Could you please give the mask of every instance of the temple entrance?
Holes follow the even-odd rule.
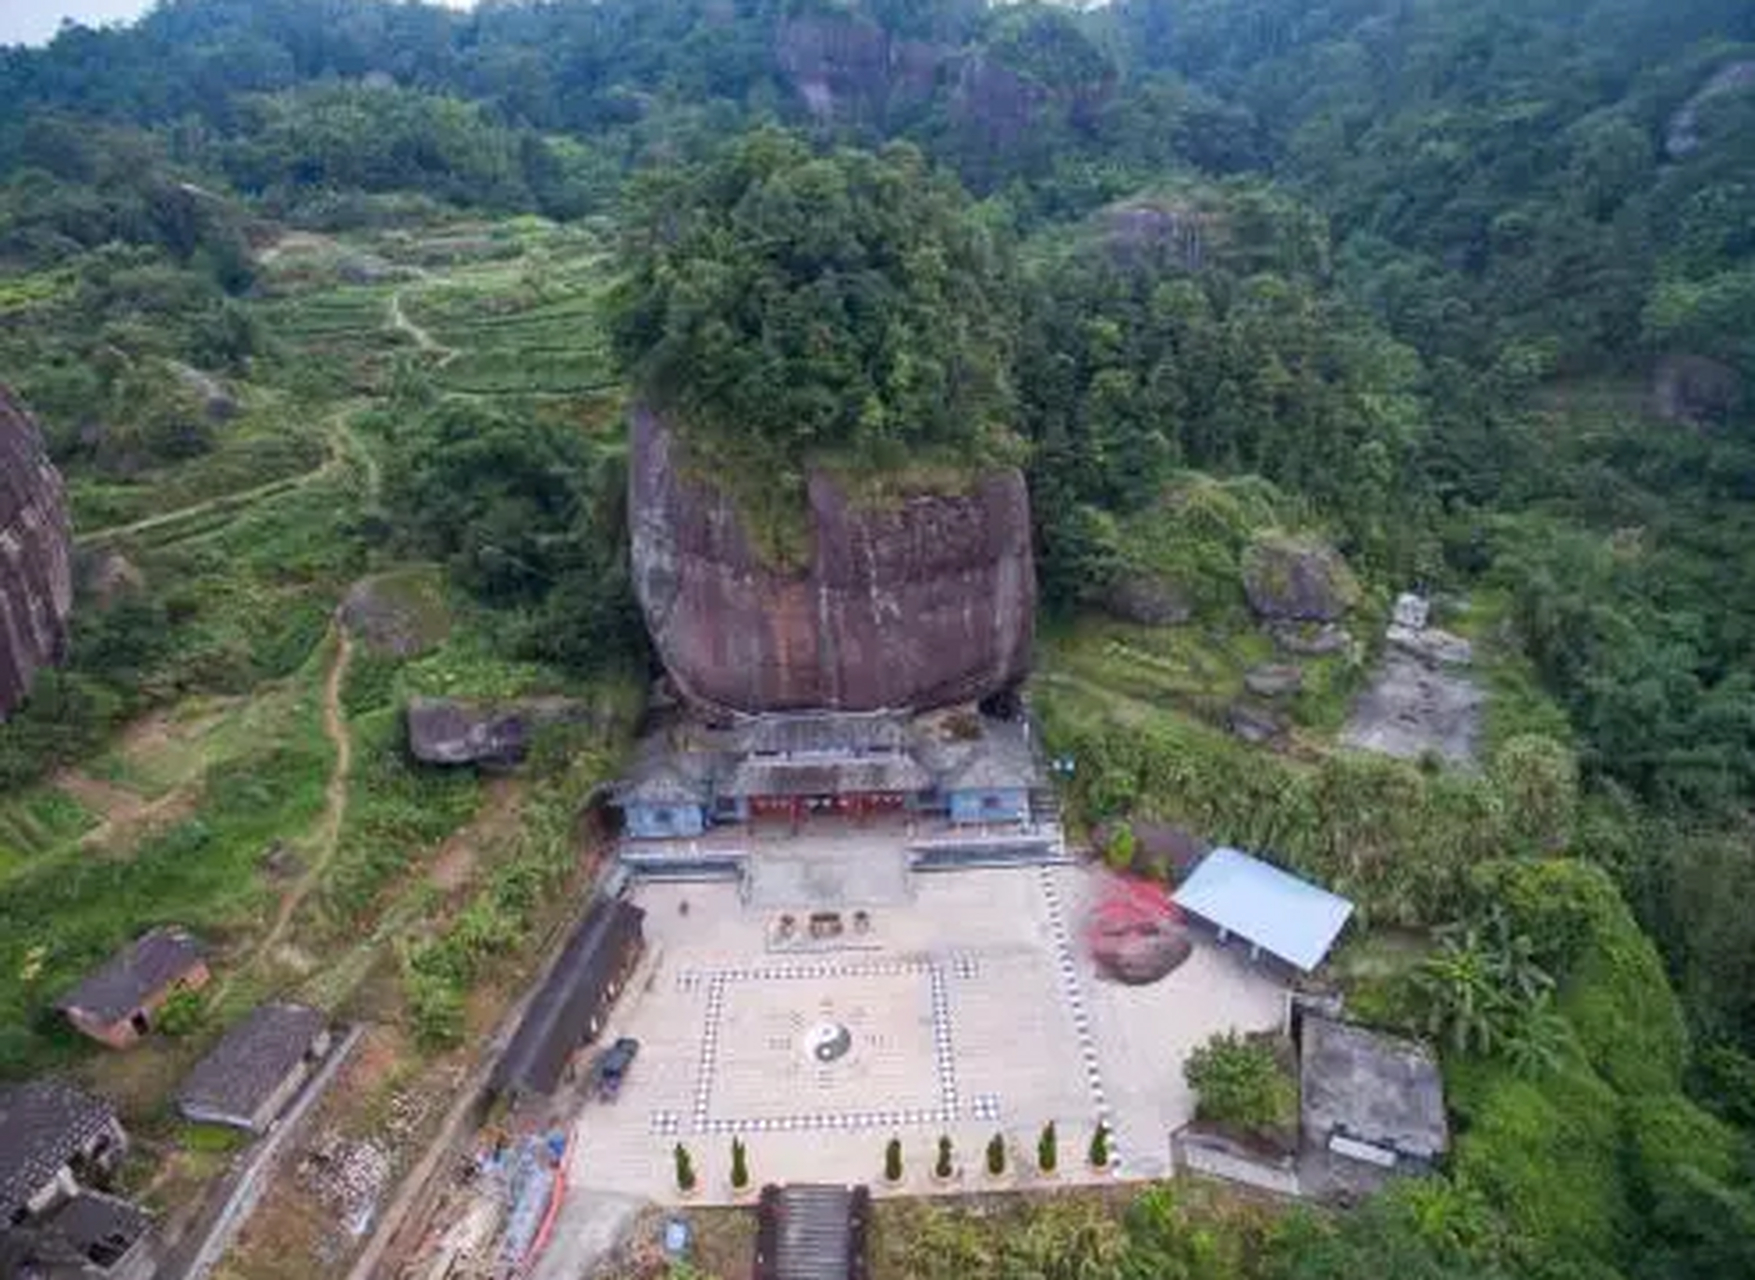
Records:
[[[808,822],[823,819],[839,820],[860,827],[866,826],[873,817],[903,813],[907,808],[907,796],[901,793],[879,792],[857,792],[845,794],[820,794],[793,796],[754,796],[749,799],[751,823],[784,823],[796,832]]]

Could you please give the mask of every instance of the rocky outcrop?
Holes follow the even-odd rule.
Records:
[[[1113,260],[1132,270],[1158,270],[1166,267],[1198,273],[1206,263],[1214,218],[1211,213],[1161,200],[1139,199],[1113,205],[1099,212],[1096,220],[1103,245]]]
[[[523,762],[537,731],[546,726],[588,719],[588,710],[581,704],[565,698],[532,698],[502,704],[417,696],[410,699],[406,711],[410,754],[423,763],[452,766],[479,765],[491,768],[508,768]]]
[[[1721,423],[1732,417],[1743,401],[1742,379],[1737,370],[1719,361],[1693,354],[1674,354],[1661,358],[1654,369],[1650,397],[1652,411],[1664,421],[1698,427]]]
[[[1467,639],[1429,625],[1431,611],[1425,598],[1406,592],[1398,599],[1385,635],[1387,645],[1369,686],[1357,700],[1341,736],[1342,744],[1407,760],[1438,760],[1465,767],[1473,763],[1479,743],[1485,694],[1465,670],[1472,660],[1472,647]]]
[[[107,612],[123,600],[144,591],[147,585],[145,574],[135,563],[112,548],[80,553],[74,560],[77,594],[85,603],[101,612]]]
[[[1277,648],[1288,654],[1301,657],[1321,657],[1345,652],[1353,647],[1354,641],[1352,635],[1342,627],[1331,623],[1309,626],[1290,622],[1276,623],[1267,629]]]
[[[340,619],[350,633],[375,653],[405,660],[433,650],[448,636],[452,621],[444,599],[442,583],[435,569],[417,568],[378,575],[359,581],[350,588],[340,607]]]
[[[1101,597],[1104,610],[1119,620],[1149,626],[1179,625],[1190,621],[1193,611],[1185,595],[1175,584],[1164,578],[1149,574],[1126,574],[1111,584]]]
[[[1101,973],[1113,980],[1126,985],[1148,985],[1161,980],[1182,965],[1192,955],[1193,945],[1185,931],[1173,925],[1164,925],[1156,928],[1145,927],[1101,935],[1093,948],[1093,959]]]
[[[1715,98],[1755,88],[1755,61],[1746,60],[1731,63],[1722,67],[1672,116],[1666,128],[1664,148],[1668,158],[1679,159],[1701,148],[1700,114],[1702,107]]]
[[[174,361],[169,363],[169,369],[184,389],[200,403],[203,412],[210,422],[220,424],[231,421],[241,412],[241,406],[235,394],[213,375],[184,363]]]
[[[775,569],[756,554],[730,496],[682,468],[676,436],[653,412],[637,406],[632,415],[630,510],[634,582],[655,647],[680,692],[697,703],[740,710],[925,708],[978,699],[1011,687],[1025,678],[1031,658],[1036,597],[1028,497],[1021,474],[1013,468],[992,473],[958,496],[916,496],[873,508],[860,507],[830,478],[818,473],[808,483],[812,548],[805,568]]]
[[[1315,540],[1269,535],[1254,540],[1243,556],[1243,580],[1249,603],[1258,616],[1266,620],[1334,622],[1358,601],[1358,586],[1346,564],[1335,550]]]
[[[26,695],[38,670],[61,660],[65,655],[72,602],[71,532],[61,476],[48,459],[39,429],[23,405],[5,388],[0,386],[0,720],[12,712]]]
[[[1236,737],[1253,745],[1264,745],[1275,742],[1285,734],[1288,725],[1279,714],[1264,707],[1240,700],[1228,707],[1225,714],[1226,726]]]
[[[776,34],[776,60],[814,118],[822,121],[883,120],[893,108],[926,102],[934,92],[940,67],[952,50],[925,42],[895,39],[874,21],[856,16],[808,15],[782,21]]]
[[[1303,686],[1304,675],[1300,667],[1290,664],[1264,664],[1250,668],[1244,675],[1244,684],[1247,691],[1259,697],[1272,699],[1284,697],[1300,692]]]

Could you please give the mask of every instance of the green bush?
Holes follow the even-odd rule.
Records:
[[[1270,1044],[1229,1031],[1212,1036],[1205,1044],[1195,1049],[1184,1064],[1184,1077],[1197,1096],[1196,1116],[1201,1120],[1261,1135],[1289,1129],[1296,1123],[1296,1086]]]
[[[1002,1176],[1006,1168],[1006,1147],[1003,1135],[995,1133],[986,1146],[985,1160],[988,1173],[995,1177]]]
[[[1586,1066],[1577,1065],[1536,1078],[1520,1076],[1505,1065],[1450,1063],[1449,1099],[1461,1118],[1453,1158],[1457,1180],[1478,1189],[1508,1224],[1515,1253],[1532,1263],[1544,1254],[1592,1260],[1597,1267],[1612,1267],[1623,1253],[1634,1216],[1620,1172],[1621,1133],[1619,1097]]]
[[[899,1138],[893,1138],[886,1144],[884,1156],[884,1177],[888,1182],[895,1183],[901,1180],[903,1172],[902,1150]]]
[[[741,1139],[733,1137],[731,1151],[731,1184],[734,1190],[742,1191],[749,1185],[750,1177],[747,1160],[747,1149]]]
[[[179,988],[168,997],[160,1007],[153,1020],[155,1029],[165,1035],[173,1037],[185,1037],[199,1030],[205,1020],[206,1008],[201,994],[193,989]]]
[[[673,1149],[674,1175],[678,1190],[685,1193],[692,1191],[696,1185],[696,1176],[690,1154],[680,1141]]]
[[[1111,870],[1118,872],[1126,872],[1133,866],[1137,842],[1131,825],[1123,822],[1117,824],[1104,851],[1105,862]]]
[[[934,1170],[935,1176],[941,1179],[949,1179],[953,1173],[953,1147],[951,1138],[947,1135],[940,1135],[937,1146],[937,1154]]]

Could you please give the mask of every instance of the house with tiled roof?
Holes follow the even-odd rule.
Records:
[[[195,1066],[176,1093],[177,1110],[190,1121],[218,1124],[260,1133],[267,1130],[288,1105],[331,1046],[331,1031],[325,1014],[305,1006],[278,1002],[261,1005],[228,1030],[213,1050]]]
[[[154,1273],[149,1249],[150,1219],[137,1205],[114,1196],[83,1189],[42,1216],[0,1231],[0,1275],[28,1280],[143,1280]]]
[[[164,1003],[180,990],[197,990],[207,983],[210,976],[199,942],[185,930],[175,927],[158,927],[141,936],[61,998],[55,1006],[79,1031],[113,1048],[127,1048],[150,1030],[156,1015]]]
[[[0,1087],[0,1274],[9,1277],[102,1277],[113,1280],[144,1273],[148,1219],[136,1206],[96,1189],[106,1184],[127,1149],[127,1137],[110,1103],[59,1080],[44,1079]]]

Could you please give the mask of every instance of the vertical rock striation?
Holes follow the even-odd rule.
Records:
[[[58,662],[65,656],[72,599],[71,534],[61,477],[47,457],[37,425],[21,402],[7,389],[0,386],[0,720],[9,715],[24,698],[38,669]]]
[[[630,506],[634,584],[658,652],[682,692],[696,702],[735,710],[924,708],[981,698],[1019,683],[1030,669],[1036,599],[1028,496],[1022,476],[1015,468],[994,472],[958,496],[918,496],[871,510],[857,506],[831,478],[818,474],[808,485],[813,549],[808,568],[777,571],[756,554],[729,496],[681,470],[675,437],[653,412],[637,407],[633,413]]]

